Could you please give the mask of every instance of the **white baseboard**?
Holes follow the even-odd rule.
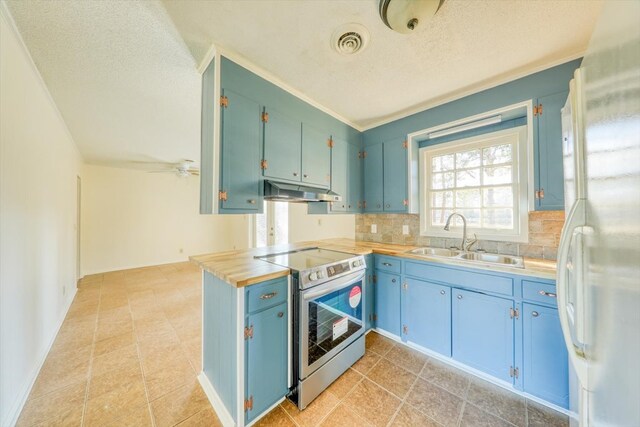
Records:
[[[61,316],[58,320],[54,333],[39,355],[38,362],[29,376],[27,382],[19,395],[19,397],[14,403],[8,412],[1,424],[4,427],[14,426],[16,424],[34,384],[57,336],[74,299],[77,292],[77,286],[73,287],[73,291],[63,311]]]
[[[224,427],[235,427],[236,424],[213,386],[205,374],[202,372],[198,375],[198,379],[209,401],[217,415],[220,421]]]

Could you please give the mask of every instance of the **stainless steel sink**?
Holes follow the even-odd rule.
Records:
[[[459,255],[460,251],[441,248],[423,247],[408,251],[413,254],[420,255],[430,256],[449,257],[453,257]]]
[[[518,256],[501,255],[497,254],[485,253],[468,252],[458,255],[458,258],[466,260],[496,264],[504,265],[521,268],[524,268],[523,258]]]

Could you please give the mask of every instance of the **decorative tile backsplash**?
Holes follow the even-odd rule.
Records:
[[[419,215],[413,214],[357,214],[356,219],[356,240],[446,248],[460,245],[461,233],[452,231],[452,238],[420,236],[419,227]],[[487,252],[555,260],[557,256],[557,249],[565,217],[564,211],[538,211],[529,213],[529,242],[525,244],[510,242],[479,240],[474,249],[483,249]],[[402,231],[404,224],[409,227],[409,235],[403,235]],[[371,233],[371,227],[374,223],[377,228],[377,233]]]

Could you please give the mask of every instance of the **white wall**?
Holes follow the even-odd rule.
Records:
[[[92,165],[86,165],[83,171],[82,190],[82,239],[81,243],[82,274],[87,274],[182,261],[192,255],[246,247],[248,239],[247,218],[243,215],[199,215],[199,179],[195,177],[182,178],[172,174],[156,174],[143,171]]]
[[[21,40],[10,23],[11,19],[0,3],[0,300],[0,425],[11,425],[19,412],[52,341],[75,293],[76,281],[76,179],[80,172],[82,159],[60,115]]]
[[[290,203],[289,208],[289,242],[295,242],[340,237],[350,238],[355,239],[355,215],[351,214],[331,215],[317,215],[307,214],[307,204]]]

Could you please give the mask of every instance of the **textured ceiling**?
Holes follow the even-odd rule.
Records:
[[[199,159],[200,77],[196,70],[213,44],[249,62],[362,129],[402,114],[575,57],[584,52],[602,1],[447,0],[430,24],[407,36],[386,29],[377,15],[377,0],[325,0],[163,1],[7,0],[8,7],[29,50],[86,161],[127,166],[126,161],[158,160],[172,162],[186,158]],[[351,21],[365,25],[372,36],[367,49],[349,58],[338,54],[329,47],[333,29]]]
[[[135,167],[141,165],[126,163],[133,160],[144,161],[155,160],[173,162],[186,158],[199,159],[200,122],[200,79],[194,59],[160,2],[139,1],[50,1],[10,0],[7,5],[33,58],[86,161],[90,163],[101,163]]]
[[[360,126],[366,127],[403,112],[513,77],[565,59],[574,59],[585,50],[601,6],[601,1],[469,0],[446,0],[438,13],[429,24],[408,35],[396,33],[385,27],[377,15],[377,0],[271,1],[256,0],[236,1],[178,1],[166,0],[164,4],[197,61],[202,59],[212,42],[242,56],[317,102]],[[341,56],[330,48],[330,37],[337,26],[351,22],[363,24],[371,34],[370,44],[363,52],[350,57]]]

